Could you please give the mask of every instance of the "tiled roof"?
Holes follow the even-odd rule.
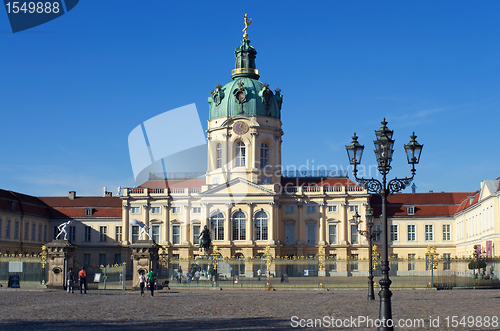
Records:
[[[84,218],[86,214],[86,208],[91,207],[93,211],[91,218],[108,217],[116,217],[121,218],[122,214],[121,197],[77,197],[72,200],[67,197],[36,197],[10,191],[0,189],[0,209],[5,211],[29,214],[47,218],[66,217],[79,217]]]
[[[61,207],[117,207],[121,209],[121,197],[77,197],[72,200],[67,197],[40,197],[39,199],[48,205],[54,208]]]
[[[453,216],[457,211],[465,199],[473,193],[461,192],[457,192],[449,193],[444,192],[440,193],[400,193],[389,195],[387,199],[387,213],[389,217],[396,216]],[[372,195],[369,202],[374,209],[374,215],[381,215],[381,199],[379,195]],[[407,206],[414,206],[414,214],[408,214]]]

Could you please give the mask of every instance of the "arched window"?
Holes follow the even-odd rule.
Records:
[[[239,211],[233,214],[233,240],[246,240],[246,218],[245,214],[241,211]]]
[[[255,240],[268,240],[268,218],[267,214],[263,211],[260,211],[255,214],[254,218],[255,232]]]
[[[236,158],[235,167],[244,167],[245,165],[245,144],[241,141],[237,143],[236,148]]]
[[[216,168],[221,168],[222,166],[222,146],[219,142],[216,147]]]
[[[214,240],[224,240],[224,215],[219,212],[214,214],[210,217],[211,233],[211,239]]]
[[[260,156],[260,166],[261,168],[265,168],[268,164],[268,156],[269,148],[267,144],[266,143],[262,143],[261,145]]]

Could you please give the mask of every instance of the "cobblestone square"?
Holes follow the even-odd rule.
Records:
[[[64,328],[74,330],[280,330],[306,329],[311,330],[375,330],[368,323],[378,318],[379,300],[369,302],[365,299],[368,293],[364,290],[298,290],[294,291],[230,290],[161,290],[151,297],[149,292],[145,298],[135,291],[113,291],[91,290],[86,296],[79,293],[69,294],[64,291],[32,288],[10,289],[3,287],[0,291],[0,305],[1,309],[0,330],[54,330]],[[394,322],[402,324],[395,329],[410,330],[500,330],[499,324],[500,290],[394,290],[392,300]],[[461,325],[452,326],[453,321],[459,322],[464,317]],[[470,320],[469,316],[473,316],[474,322]]]

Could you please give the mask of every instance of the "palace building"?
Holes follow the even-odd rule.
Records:
[[[372,196],[349,179],[346,173],[318,172],[282,172],[281,149],[283,134],[281,118],[283,95],[278,87],[273,89],[261,81],[256,65],[256,52],[246,34],[235,51],[236,64],[231,73],[231,81],[223,86],[218,84],[208,97],[209,115],[207,134],[208,161],[204,178],[169,179],[161,174],[150,174],[150,180],[136,188],[126,188],[121,196],[80,197],[71,191],[67,197],[35,197],[0,189],[0,254],[38,254],[42,245],[52,240],[58,234],[57,225],[70,220],[68,240],[77,247],[76,256],[81,263],[109,264],[129,262],[131,252],[130,245],[141,239],[137,221],[146,224],[155,243],[164,247],[170,257],[188,258],[200,255],[198,235],[205,225],[210,229],[213,244],[218,246],[223,256],[254,257],[262,255],[268,245],[273,256],[315,256],[322,245],[327,256],[343,259],[365,258],[369,255],[367,239],[359,235],[357,226],[350,222],[357,211],[365,221],[367,206],[373,206],[375,215],[380,215],[381,202],[379,196]],[[480,245],[489,256],[498,256],[500,248],[499,179],[482,181],[478,192],[448,193],[401,193],[388,196],[388,217],[390,232],[390,254],[406,259],[424,257],[428,245],[436,245],[439,255],[453,257],[471,256],[474,245]],[[375,217],[375,229],[380,228],[380,219]],[[360,229],[367,225],[364,220]]]

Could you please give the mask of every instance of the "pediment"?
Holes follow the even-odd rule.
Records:
[[[203,196],[237,196],[270,195],[275,195],[275,192],[257,184],[251,182],[243,178],[235,178],[228,182],[229,183],[224,183],[211,188],[204,192],[200,194]]]

